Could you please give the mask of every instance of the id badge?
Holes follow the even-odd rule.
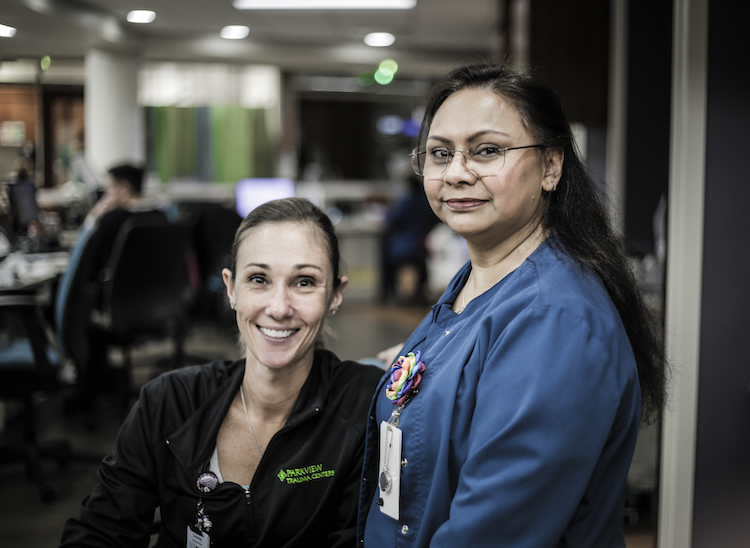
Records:
[[[187,539],[186,548],[210,548],[210,538],[208,534],[204,532],[195,532],[188,524],[187,529]]]
[[[378,498],[377,502],[382,512],[395,520],[399,520],[400,476],[401,464],[402,432],[398,427],[383,420],[380,430],[380,453],[378,481]]]

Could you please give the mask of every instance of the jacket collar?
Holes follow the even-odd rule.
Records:
[[[216,386],[190,417],[166,439],[175,457],[189,474],[199,475],[205,469],[216,446],[217,434],[243,379],[246,363],[242,360],[230,365],[226,370],[227,374],[226,378],[215,381]],[[300,423],[324,409],[324,404],[331,385],[332,370],[331,366],[333,361],[337,361],[336,356],[327,351],[319,350],[315,352],[313,365],[284,428],[290,427]]]
[[[201,402],[190,417],[172,433],[167,435],[167,442],[178,462],[190,473],[198,475],[209,460],[216,445],[216,438],[220,427],[237,392],[242,381],[245,369],[245,364],[242,360],[232,363],[226,370],[227,376],[223,379],[219,379],[214,376],[209,382],[214,385],[206,399]],[[204,378],[205,374],[199,374],[199,378]]]

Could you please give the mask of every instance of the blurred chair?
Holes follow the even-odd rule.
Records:
[[[0,299],[0,316],[4,321],[4,334],[0,342],[0,398],[8,402],[18,402],[22,427],[23,443],[18,446],[9,445],[0,447],[0,463],[24,461],[28,478],[35,481],[42,501],[49,502],[56,498],[56,494],[50,485],[43,470],[42,458],[52,458],[62,465],[71,459],[100,460],[104,455],[93,455],[73,452],[68,440],[40,443],[37,436],[35,399],[38,395],[51,396],[63,388],[58,376],[60,362],[48,342],[43,316],[34,294],[1,294]]]
[[[232,247],[236,231],[243,220],[235,209],[218,203],[194,201],[174,202],[170,219],[185,225],[189,231],[190,247],[194,261],[194,295],[191,303],[190,314],[192,321],[199,323],[207,323],[236,332],[236,314],[230,309],[222,276],[222,269],[231,267]]]
[[[221,272],[223,268],[230,267],[232,248],[235,233],[243,220],[236,211],[219,204],[204,203],[191,206],[187,223],[191,228],[193,246],[195,251],[200,281],[193,308],[193,313],[232,330],[236,329],[236,317],[229,307]]]
[[[103,230],[98,224],[82,229],[70,254],[69,265],[58,286],[55,307],[55,323],[57,335],[57,343],[66,371],[74,371],[75,391],[71,391],[66,401],[65,412],[82,411],[88,426],[95,427],[98,421],[96,406],[97,399],[102,393],[113,390],[118,391],[123,375],[122,369],[111,364],[107,357],[107,349],[111,335],[100,327],[92,317],[101,318],[103,302],[105,273],[111,272],[111,262],[119,233],[132,221],[142,225],[167,225],[168,221],[162,212],[158,211],[127,212],[119,225],[108,224]]]
[[[156,222],[147,216],[135,215],[126,222],[118,234],[103,283],[103,306],[95,313],[95,324],[105,337],[108,345],[121,347],[125,358],[121,394],[126,399],[130,397],[132,378],[132,349],[137,345],[150,340],[169,338],[173,341],[174,351],[169,367],[177,367],[185,364],[184,341],[187,331],[187,310],[191,301],[192,291],[188,271],[188,229],[181,225]]]
[[[88,380],[87,362],[90,353],[85,335],[87,319],[90,314],[91,298],[85,295],[90,291],[86,288],[85,279],[87,274],[85,265],[91,262],[91,257],[94,252],[95,241],[90,238],[94,232],[93,228],[83,228],[79,234],[75,245],[70,253],[68,266],[57,287],[54,311],[58,352],[63,362],[71,360],[76,370],[77,383],[81,386],[85,385]]]
[[[56,329],[57,346],[61,362],[74,385],[66,397],[64,412],[79,411],[83,413],[85,422],[91,429],[98,424],[96,401],[115,373],[107,362],[104,350],[98,352],[93,346],[104,348],[105,342],[90,318],[100,298],[101,284],[95,267],[102,247],[112,244],[101,239],[96,226],[81,228],[69,258],[69,264],[57,287],[54,311],[54,321]]]

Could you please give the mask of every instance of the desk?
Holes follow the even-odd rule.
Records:
[[[65,252],[26,254],[19,252],[14,252],[0,262],[0,291],[7,292],[23,291],[55,279],[67,269],[69,261],[69,254]]]

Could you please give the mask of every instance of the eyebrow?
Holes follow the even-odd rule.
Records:
[[[299,264],[294,266],[295,270],[302,270],[306,268],[312,268],[322,272],[324,270],[320,266],[313,264],[302,263],[304,264]],[[253,267],[265,270],[271,270],[271,268],[268,264],[262,263],[247,263],[243,268],[249,268]]]
[[[480,130],[468,136],[467,142],[472,142],[488,134],[494,134],[503,136],[508,137],[512,137],[508,133],[496,130]],[[429,135],[427,140],[433,139],[447,144],[452,142],[450,139],[436,135]]]

